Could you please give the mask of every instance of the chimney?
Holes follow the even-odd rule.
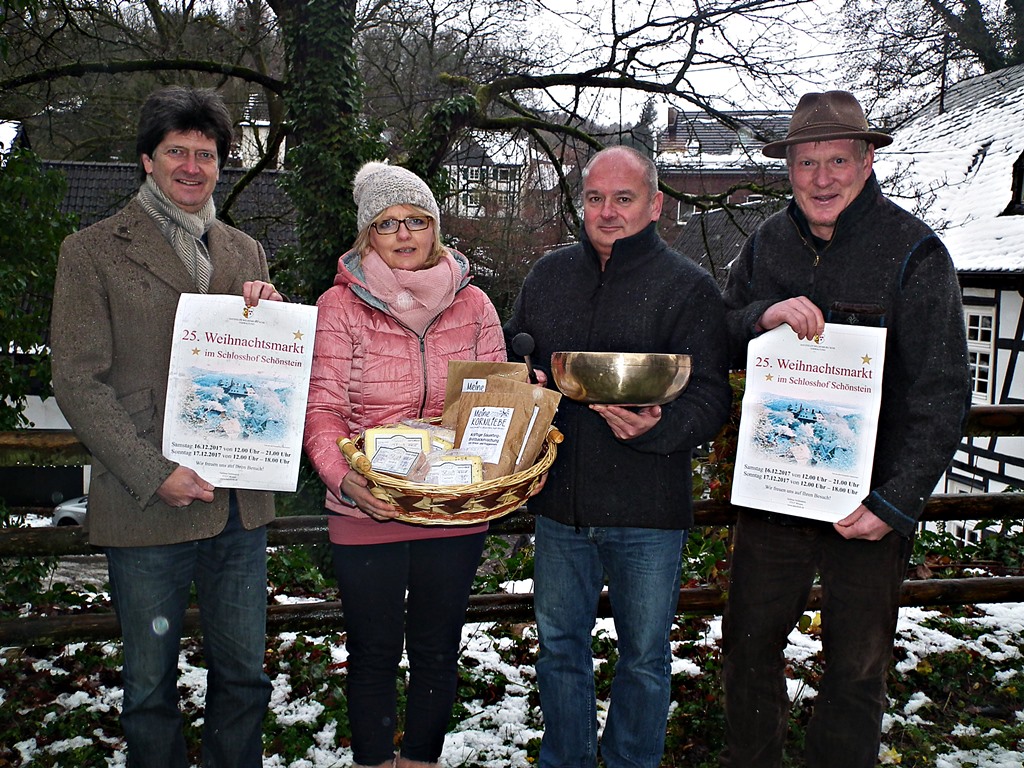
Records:
[[[678,110],[674,107],[668,107],[667,127],[668,139],[670,141],[675,141],[677,137]]]

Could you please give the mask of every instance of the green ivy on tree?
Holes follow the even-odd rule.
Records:
[[[46,397],[50,393],[50,364],[46,349],[50,302],[60,244],[75,228],[74,217],[61,213],[59,208],[65,192],[65,182],[60,173],[43,170],[38,157],[29,150],[18,149],[11,152],[0,172],[0,255],[0,334],[3,352],[0,356],[0,431],[30,426],[24,414],[27,395],[34,392]]]
[[[275,272],[275,279],[296,299],[311,303],[333,283],[338,260],[356,236],[356,211],[350,188],[356,172],[365,161],[384,157],[385,149],[374,126],[360,116],[362,84],[358,73],[352,31],[355,26],[355,0],[342,0],[338,2],[298,3],[288,6],[288,23],[283,24],[291,81],[303,83],[303,88],[290,88],[284,96],[292,119],[292,135],[297,141],[288,158],[295,171],[283,184],[297,210],[298,249],[279,260],[288,266]]]

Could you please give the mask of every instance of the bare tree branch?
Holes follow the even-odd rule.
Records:
[[[957,39],[959,44],[976,55],[987,73],[1006,67],[1006,59],[986,20],[984,10],[979,0],[959,0],[963,11],[958,15],[949,3],[939,0],[927,0],[927,4],[934,10]]]
[[[104,73],[108,74],[155,71],[187,71],[222,74],[234,78],[259,85],[279,95],[284,93],[286,86],[282,81],[258,71],[245,67],[210,61],[197,61],[185,59],[150,59],[114,62],[81,62],[48,68],[0,81],[0,91],[14,90],[31,84],[51,82],[60,78],[71,77],[80,77],[92,73]]]

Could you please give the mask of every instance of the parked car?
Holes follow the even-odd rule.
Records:
[[[82,525],[85,521],[87,513],[88,499],[88,495],[78,496],[65,501],[56,506],[53,511],[52,522],[52,526],[78,525]]]

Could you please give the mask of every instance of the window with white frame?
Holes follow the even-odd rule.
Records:
[[[973,402],[992,403],[994,348],[995,335],[994,324],[994,312],[993,308],[965,307],[965,314],[968,348],[968,358],[971,372]]]
[[[467,177],[469,181],[479,181],[481,178],[481,170],[482,170],[480,166],[469,166],[467,169]]]
[[[688,219],[695,213],[695,206],[692,204],[686,203],[682,201],[677,201],[676,220],[676,224],[685,224]]]

